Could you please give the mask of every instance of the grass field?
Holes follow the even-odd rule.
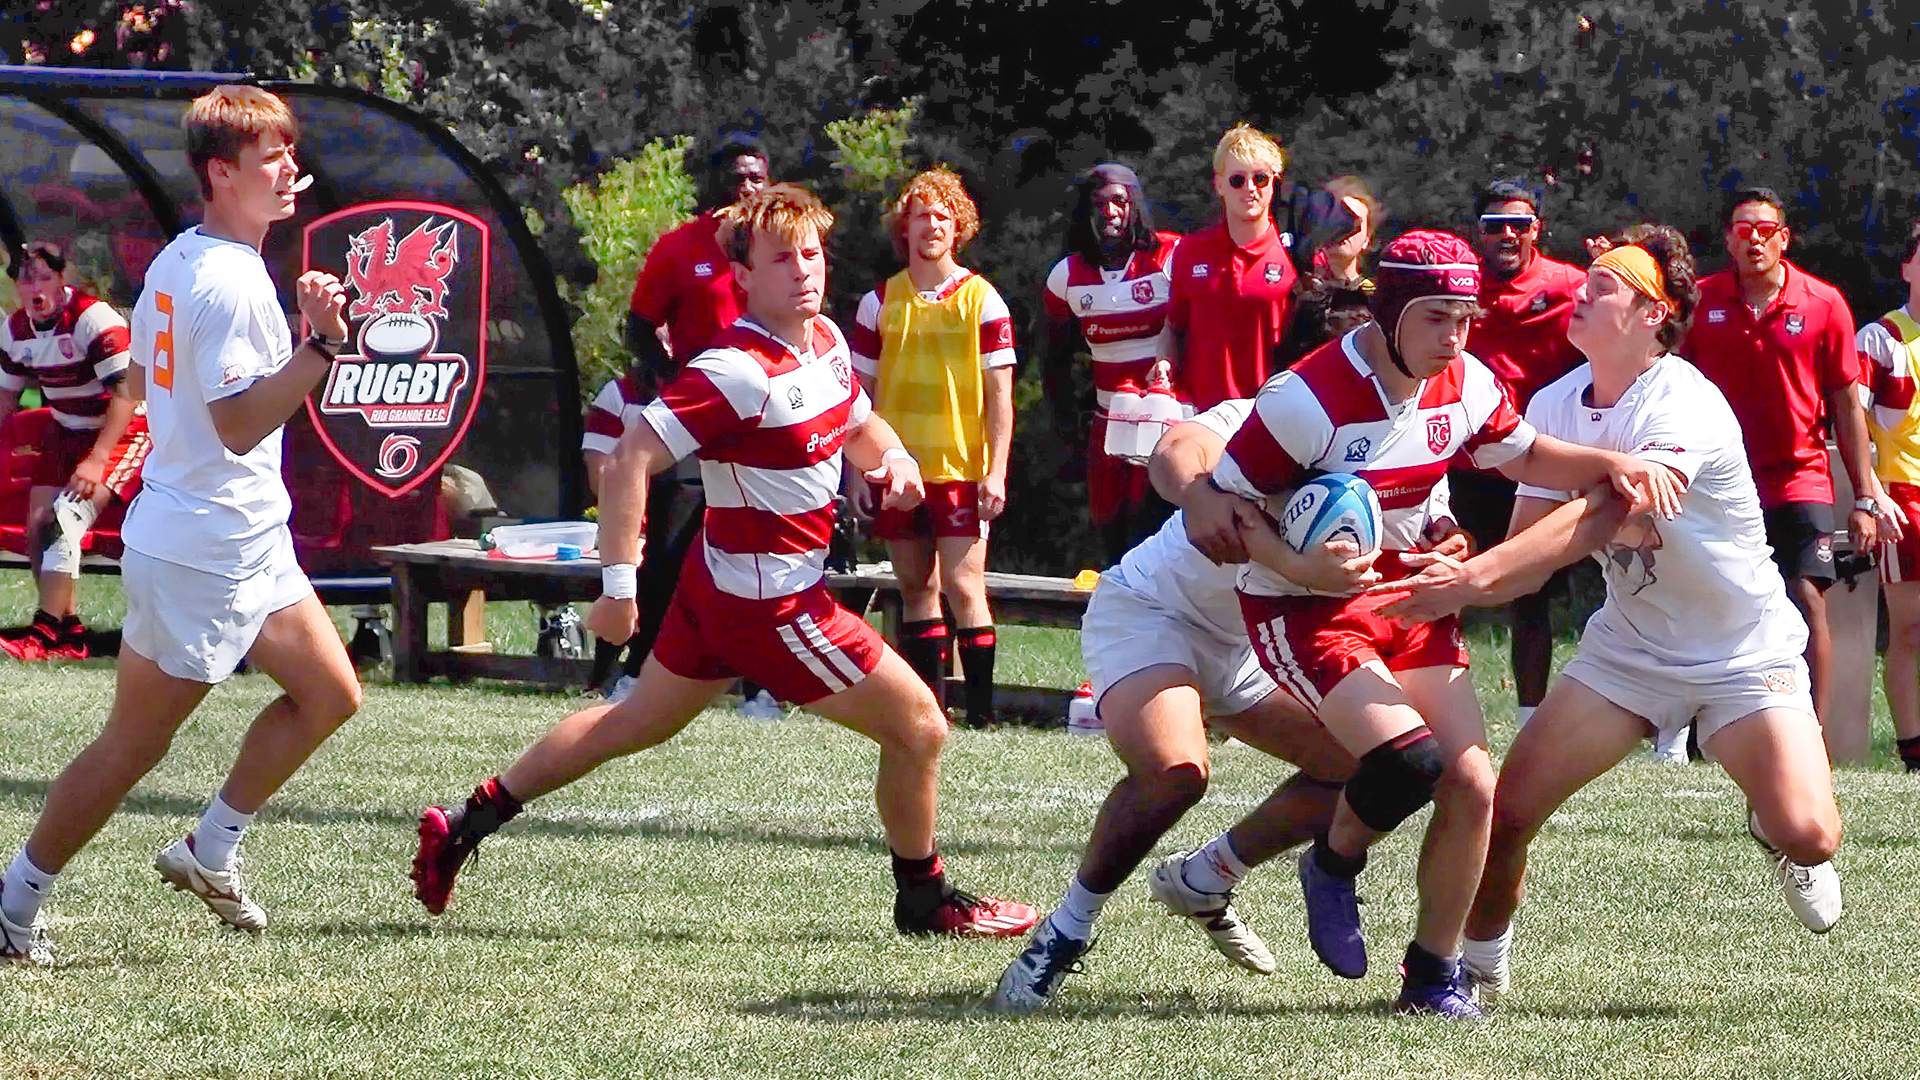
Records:
[[[1226,965],[1188,925],[1159,914],[1135,879],[1109,906],[1100,945],[1051,1011],[1019,1021],[979,1009],[1017,943],[907,941],[890,932],[890,885],[870,799],[874,751],[859,738],[811,718],[759,726],[720,708],[664,748],[611,766],[537,805],[484,848],[446,916],[431,920],[413,901],[405,875],[419,806],[460,796],[559,717],[575,699],[500,688],[370,686],[363,712],[281,793],[246,843],[251,878],[275,925],[257,938],[224,931],[197,902],[163,889],[150,868],[154,852],[190,826],[272,684],[249,675],[216,692],[94,845],[73,864],[48,907],[63,963],[56,971],[0,970],[0,1080],[209,1078],[968,1077],[1913,1077],[1919,1069],[1920,786],[1882,756],[1873,768],[1840,771],[1848,916],[1828,937],[1813,938],[1792,919],[1743,828],[1740,794],[1716,769],[1629,763],[1578,796],[1535,845],[1535,889],[1518,923],[1515,990],[1492,1022],[1473,1027],[1391,1017],[1392,966],[1411,926],[1413,836],[1385,842],[1362,882],[1376,971],[1357,983],[1331,977],[1308,954],[1290,866],[1265,867],[1240,904],[1281,958],[1281,972],[1263,980]],[[1050,905],[1063,888],[1117,764],[1101,741],[1022,729],[956,732],[944,763],[943,845],[961,884]],[[56,771],[97,730],[112,687],[107,666],[0,668],[0,858],[11,858]],[[1252,805],[1288,770],[1250,750],[1221,748],[1212,792],[1168,840],[1195,843]],[[1077,679],[1072,636],[1035,630],[1002,637],[1035,682]],[[1498,691],[1504,652],[1482,631],[1474,649],[1499,745],[1511,734],[1511,696]],[[523,605],[500,605],[495,637],[523,645],[532,628]],[[30,607],[19,573],[0,574],[0,615],[14,621]],[[111,589],[88,580],[89,614],[111,612]]]

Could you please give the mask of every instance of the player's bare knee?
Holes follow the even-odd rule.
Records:
[[[1136,773],[1144,796],[1157,805],[1176,806],[1184,812],[1200,802],[1207,790],[1209,781],[1207,766],[1203,763],[1190,761],[1162,764]]]
[[[1435,789],[1435,801],[1444,801],[1453,810],[1486,816],[1492,814],[1497,784],[1497,773],[1486,750],[1475,745],[1447,762]]]

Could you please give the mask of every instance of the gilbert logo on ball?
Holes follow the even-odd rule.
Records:
[[[462,210],[430,202],[392,201],[358,205],[314,220],[304,232],[304,266],[340,275],[347,288],[351,351],[340,353],[318,391],[308,399],[309,416],[329,452],[357,478],[394,499],[434,479],[469,429],[485,379],[489,296],[490,232],[485,222]]]
[[[1381,512],[1376,494],[1366,480],[1354,474],[1326,473],[1307,481],[1290,496],[1285,506],[1280,524],[1283,537],[1294,550],[1302,553],[1329,540],[1342,539],[1354,543],[1362,554],[1376,550],[1380,544]]]

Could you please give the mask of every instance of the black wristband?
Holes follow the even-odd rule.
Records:
[[[347,339],[334,340],[326,337],[315,330],[309,334],[305,340],[304,344],[323,356],[330,363],[336,359],[338,350],[347,344]]]

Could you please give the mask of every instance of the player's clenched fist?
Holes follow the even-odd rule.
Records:
[[[587,628],[604,641],[617,645],[624,644],[634,635],[637,625],[637,601],[632,598],[619,599],[603,596],[594,601],[587,619]]]
[[[312,328],[327,338],[340,340],[348,337],[348,327],[343,315],[347,298],[345,289],[337,277],[321,271],[308,271],[299,278],[296,285],[296,295],[298,306]]]

